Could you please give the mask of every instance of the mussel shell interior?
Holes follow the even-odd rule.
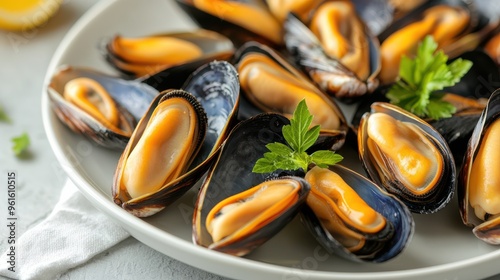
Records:
[[[135,216],[144,217],[150,216],[160,211],[177,199],[194,185],[208,169],[210,165],[209,159],[196,166],[191,165],[184,173],[171,181],[167,182],[156,191],[151,193],[145,194],[132,199],[122,185],[122,177],[125,164],[134,148],[136,147],[145,131],[149,121],[158,105],[166,99],[171,97],[184,98],[194,107],[195,112],[198,116],[198,134],[195,142],[191,145],[196,145],[195,150],[199,150],[199,147],[204,139],[207,127],[207,120],[206,115],[201,106],[192,95],[182,90],[168,90],[161,93],[151,102],[151,106],[138,124],[119,160],[115,173],[113,182],[112,193],[115,203],[119,205]]]
[[[321,94],[321,98],[325,99],[329,104],[336,113],[340,121],[340,125],[338,129],[334,130],[330,129],[321,129],[319,138],[315,145],[317,149],[327,149],[338,150],[343,146],[348,129],[347,122],[343,112],[337,104],[335,100],[322,92],[318,88],[318,94]],[[271,48],[256,42],[248,42],[239,48],[235,54],[234,59],[232,63],[236,65],[249,54],[256,53],[264,55],[283,67],[283,69],[291,73],[295,76],[299,77],[299,80],[303,79],[305,83],[309,83],[309,81],[300,71],[295,68],[294,64],[290,62],[283,56]],[[250,101],[246,96],[245,92],[242,93],[238,119],[243,120],[262,113],[271,113],[269,112],[264,112]],[[281,112],[273,112],[277,114]]]
[[[379,44],[377,39],[365,28],[368,41],[370,65],[370,74],[364,82],[354,73],[346,67],[338,60],[327,55],[323,49],[318,39],[307,26],[303,23],[293,14],[289,14],[284,24],[285,30],[285,39],[286,48],[293,58],[296,64],[300,66],[304,72],[306,72],[312,80],[316,79],[315,83],[325,92],[336,97],[345,102],[351,102],[367,93],[372,92],[379,84],[377,76],[381,68]],[[331,83],[338,87],[338,93],[328,88],[328,83]],[[313,78],[313,75],[317,76],[322,78]],[[341,76],[341,79],[336,76]]]
[[[392,104],[375,102],[371,105],[372,110],[371,113],[380,112],[388,114],[398,120],[414,124],[420,128],[441,153],[444,161],[442,173],[439,180],[430,192],[421,196],[416,196],[401,190],[405,188],[400,182],[394,178],[383,178],[377,170],[380,168],[388,168],[384,166],[380,167],[372,159],[367,144],[368,135],[367,134],[366,120],[370,117],[370,113],[366,113],[362,119],[358,129],[358,142],[359,156],[362,162],[364,168],[371,179],[377,184],[384,187],[388,192],[393,194],[403,201],[412,212],[424,214],[433,213],[442,209],[449,203],[454,194],[456,182],[456,168],[454,158],[444,138],[430,125],[416,116]]]
[[[144,77],[138,77],[137,73],[130,72],[128,69],[124,69],[121,65],[134,65],[134,62],[128,61],[126,57],[122,57],[113,50],[112,45],[115,38],[109,40],[104,48],[105,58],[109,64],[124,74],[125,76],[136,77],[143,79],[156,74],[156,72],[163,72],[175,74],[180,70],[188,68],[186,66],[178,67],[186,64],[191,65],[188,69],[194,70],[198,67],[215,59],[228,59],[234,52],[234,47],[231,41],[224,36],[216,32],[201,29],[190,32],[181,32],[162,34],[154,34],[146,37],[151,38],[172,38],[177,39],[194,44],[199,47],[202,53],[200,57],[188,60],[182,63],[177,63],[169,65],[163,64],[154,65],[153,63],[140,65],[152,72]],[[178,70],[168,70],[174,67]],[[158,91],[162,91],[168,88],[162,88]],[[180,87],[171,87],[175,89]]]
[[[497,89],[491,96],[486,107],[476,125],[468,144],[458,178],[457,193],[459,204],[460,214],[465,225],[472,226],[479,226],[484,222],[475,215],[473,210],[469,204],[469,196],[468,192],[469,184],[469,175],[472,165],[472,163],[479,150],[479,146],[483,139],[484,134],[491,123],[492,123],[500,118],[500,89]]]
[[[224,19],[223,15],[212,15],[195,7],[193,0],[175,0],[179,7],[185,11],[187,15],[191,17],[200,26],[205,29],[214,31],[224,35],[225,36],[230,39],[237,48],[249,41],[256,41],[271,46],[278,47],[278,44],[265,37]]]
[[[90,69],[70,67],[71,66],[63,66],[54,76],[50,83],[49,88],[61,94],[64,90],[64,87],[67,82],[75,78],[82,77],[86,77],[97,81],[106,89],[115,101],[133,115],[137,121],[141,119],[143,115],[147,110],[154,97],[158,94],[157,90],[145,84],[140,83],[136,81],[131,81],[116,77]]]
[[[252,169],[256,161],[267,151],[266,144],[274,142],[285,143],[281,131],[282,127],[289,123],[289,119],[277,114],[261,114],[241,122],[232,130],[214,164],[211,168],[199,192],[194,213],[193,239],[196,244],[206,247],[212,245],[212,240],[205,227],[205,221],[210,210],[218,203],[224,199],[248,189],[268,179],[280,176],[279,171],[268,174],[253,173]],[[298,211],[299,205],[295,205],[268,225],[256,231],[243,240],[237,240],[217,250],[237,255],[241,255],[250,251],[266,241],[290,221]],[[303,194],[301,200],[305,201],[305,195]],[[286,175],[293,175],[288,171]]]
[[[335,239],[322,224],[309,207],[305,205],[301,211],[301,220],[321,245],[331,253],[336,254],[346,259],[358,262],[369,262],[378,263],[387,261],[395,257],[403,251],[409,243],[412,237],[414,230],[414,223],[413,216],[405,205],[398,199],[384,191],[368,179],[353,171],[338,164],[330,167],[330,168],[344,179],[368,205],[385,217],[394,227],[394,234],[390,241],[385,244],[384,248],[374,255],[362,258],[359,256],[350,252]]]
[[[134,81],[128,81],[90,69],[61,66],[53,76],[47,88],[47,93],[53,109],[60,120],[74,131],[87,137],[94,142],[104,147],[115,149],[124,149],[130,137],[105,126],[96,119],[66,100],[63,96],[65,85],[70,81],[77,78],[88,78],[94,80],[102,86],[106,92],[110,95],[117,107],[123,119],[127,121],[133,128],[147,110],[151,102],[158,92],[147,85]]]

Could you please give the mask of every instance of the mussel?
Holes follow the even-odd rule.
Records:
[[[311,186],[311,190],[307,198],[306,206],[301,212],[301,219],[322,246],[332,253],[353,261],[375,262],[375,263],[387,261],[397,256],[408,245],[414,230],[414,223],[412,215],[406,206],[398,199],[384,191],[366,178],[355,172],[339,165],[335,165],[328,169],[324,168],[314,167],[306,173],[305,179]]]
[[[158,92],[153,88],[145,84],[135,81],[128,81],[88,69],[79,69],[67,66],[62,66],[56,71],[47,88],[47,93],[53,109],[60,120],[74,131],[87,137],[101,146],[117,149],[123,149],[127,143],[138,121],[146,111],[149,105]]]
[[[443,50],[447,55],[453,58],[465,52],[476,48],[480,43],[495,27],[496,23],[491,21],[478,11],[472,1],[450,0],[439,0],[437,1],[428,1],[393,23],[383,32],[378,36],[382,43],[380,48],[381,54],[382,68],[379,77],[383,84],[389,84],[397,79],[400,60],[403,55],[411,57],[415,54],[416,46],[425,36],[432,35],[434,39],[438,44],[438,48]]]
[[[113,182],[113,198],[116,204],[129,208],[132,213],[137,216],[148,216],[153,214],[160,208],[157,201],[152,208],[142,207],[136,210],[136,206],[141,206],[142,202],[149,202],[156,199],[159,194],[166,191],[171,194],[175,189],[181,188],[183,184],[176,182],[186,174],[191,163],[199,151],[204,140],[207,127],[207,118],[202,106],[191,94],[181,90],[168,90],[163,92],[153,101],[150,109],[141,120],[130,141],[120,158]],[[174,187],[164,187],[173,183]]]
[[[176,0],[177,4],[196,22],[203,28],[216,31],[224,35],[232,40],[237,48],[249,40],[258,41],[267,45],[278,46],[282,44],[282,27],[278,20],[274,17],[263,0],[236,1],[220,0]]]
[[[350,100],[371,92],[378,86],[377,76],[380,69],[379,45],[375,37],[371,34],[358,17],[352,4],[346,1],[334,1],[325,3],[318,7],[307,26],[292,14],[288,16],[284,24],[285,32],[284,40],[287,48],[296,62],[309,76],[321,90],[343,100]]]
[[[384,187],[388,192],[394,194],[404,202],[412,212],[424,214],[436,212],[446,206],[454,194],[456,175],[456,170],[454,158],[444,138],[433,128],[427,123],[416,116],[394,105],[376,102],[371,105],[371,113],[367,113],[362,117],[358,130],[358,143],[359,155],[365,169],[372,180],[377,184]]]
[[[290,1],[270,0],[266,0],[267,6],[268,4],[269,9],[276,18],[282,23],[285,21],[289,13],[293,13],[299,18],[303,21],[308,21],[306,20],[310,17],[310,13],[320,4],[325,0],[312,0]]]
[[[181,90],[166,90],[157,96],[135,130],[118,163],[113,182],[113,198],[115,203],[136,216],[145,217],[159,212],[191,188],[195,183],[201,179],[212,163],[224,140],[234,124],[237,114],[239,98],[239,85],[236,72],[233,66],[224,61],[216,61],[205,65],[193,73]]]
[[[243,94],[250,103],[240,111],[241,115],[247,118],[256,113],[263,112],[272,112],[282,114],[290,118],[295,108],[301,100],[305,99],[309,109],[314,117],[313,124],[320,124],[321,128],[320,134],[324,137],[329,137],[333,144],[332,149],[338,149],[343,143],[347,130],[346,120],[341,110],[332,98],[327,96],[316,87],[301,73],[297,70],[273,49],[255,42],[249,42],[240,48],[235,55],[235,64],[238,70]],[[252,105],[258,109],[251,109]]]
[[[480,239],[491,244],[500,244],[500,187],[499,164],[500,152],[498,141],[500,138],[500,90],[496,90],[491,96],[486,107],[478,121],[468,145],[462,168],[460,169],[457,191],[459,199],[460,211],[462,219],[465,225],[473,227],[473,233]]]
[[[309,185],[302,178],[289,175],[300,175],[291,171],[284,177],[279,170],[270,174],[251,173],[253,165],[267,150],[265,145],[274,142],[286,143],[280,129],[290,121],[279,114],[259,114],[236,125],[228,137],[213,165],[210,169],[199,191],[193,216],[193,240],[195,244],[226,253],[239,256],[247,254],[268,240],[285,226],[292,219],[296,216],[309,191]]]
[[[500,65],[500,32],[498,33],[488,40],[484,47],[485,52],[499,65]]]
[[[105,58],[110,64],[127,76],[138,77],[150,76],[160,71],[176,66],[197,61],[204,61],[201,65],[213,60],[220,60],[229,59],[234,52],[234,47],[230,40],[222,35],[212,31],[200,29],[192,32],[183,32],[162,34],[140,37],[124,37],[120,35],[116,35],[106,43],[105,50]]]

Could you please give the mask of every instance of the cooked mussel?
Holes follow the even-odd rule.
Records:
[[[484,47],[485,52],[499,65],[500,65],[500,32],[498,32],[498,33],[488,40]]]
[[[152,103],[149,109],[139,123],[121,157],[116,170],[113,183],[113,198],[116,203],[134,215],[143,217],[152,215],[163,209],[191,188],[207,171],[236,120],[239,98],[239,85],[236,72],[233,66],[224,61],[214,61],[198,69],[187,81],[184,90],[168,90],[161,93]]]
[[[379,77],[383,84],[388,84],[393,82],[397,78],[399,68],[400,60],[403,55],[411,57],[415,55],[416,47],[418,43],[427,35],[431,35],[438,44],[438,48],[443,50],[450,57],[456,57],[464,52],[475,49],[488,34],[493,30],[497,23],[492,20],[491,21],[479,12],[472,1],[450,0],[438,0],[425,3],[395,22],[379,35],[381,42],[381,47],[380,47],[382,66]]]
[[[292,14],[288,16],[284,24],[285,32],[285,44],[295,61],[309,76],[321,90],[341,99],[348,100],[372,92],[378,85],[377,75],[380,69],[380,60],[377,40],[369,32],[357,15],[351,3],[344,1],[334,1],[323,4],[316,10],[308,27]],[[341,8],[329,6],[335,6],[341,5]]]
[[[140,37],[124,37],[120,35],[115,35],[110,41],[106,43],[105,52],[106,60],[117,69],[126,75],[136,77],[150,76],[162,70],[183,64],[190,63],[194,61],[205,61],[204,63],[214,60],[218,60],[229,59],[234,51],[234,47],[230,40],[218,33],[201,29],[190,32],[185,32],[162,34]]]
[[[301,212],[301,218],[321,245],[331,252],[350,260],[370,262],[383,262],[391,259],[398,255],[408,244],[414,231],[414,222],[409,210],[400,200],[389,194],[364,177],[353,171],[336,164],[328,169],[324,168],[314,167],[306,173],[305,180],[311,185],[311,190],[307,198],[306,206]]]
[[[468,145],[462,168],[461,167],[457,189],[460,207],[460,211],[464,224],[473,227],[473,233],[480,239],[491,244],[500,244],[500,185],[499,166],[500,152],[498,141],[500,138],[500,90],[496,90],[491,96],[486,107],[478,121]]]
[[[67,66],[63,66],[56,71],[47,88],[47,93],[53,109],[60,120],[75,132],[83,135],[100,145],[108,148],[121,149],[125,147],[138,121],[146,111],[150,103],[158,93],[155,89],[136,81],[128,81],[88,69],[80,69]]]
[[[217,158],[207,174],[198,194],[193,217],[193,241],[197,244],[215,250],[239,256],[247,254],[268,240],[285,226],[298,212],[299,208],[305,201],[309,186],[303,179],[295,176],[283,177],[279,171],[269,174],[251,173],[254,164],[267,151],[266,144],[274,142],[286,143],[281,131],[284,125],[289,124],[289,120],[279,114],[260,114],[237,124],[228,137]],[[300,175],[292,172],[287,175]]]
[[[212,238],[213,242],[208,248],[238,255],[247,254],[246,250],[241,250],[235,243],[247,238],[263,227],[273,222],[273,218],[278,217],[286,213],[289,209],[294,208],[302,202],[305,194],[308,190],[308,186],[304,180],[299,177],[284,176],[262,182],[256,186],[229,197],[221,201],[213,207],[207,216],[205,225]]]
[[[386,103],[375,102],[371,107],[371,113],[366,113],[362,118],[358,130],[358,148],[361,161],[370,178],[377,184],[384,187],[388,192],[394,194],[404,202],[412,212],[421,213],[432,213],[438,211],[448,204],[454,193],[456,173],[454,159],[444,138],[433,128],[429,124],[412,114],[396,106]]]
[[[278,20],[274,17],[263,0],[238,1],[218,0],[176,0],[177,4],[196,22],[203,28],[216,31],[224,35],[232,40],[234,44],[238,47],[250,40],[258,41],[267,45],[278,46],[282,44],[282,27]]]
[[[138,216],[148,216],[153,214],[160,208],[157,201],[152,208],[147,207],[136,209],[136,206],[141,206],[142,202],[148,202],[163,192],[171,193],[176,189],[182,187],[181,180],[185,175],[191,163],[199,151],[204,140],[207,127],[207,118],[202,106],[193,95],[181,90],[168,90],[163,92],[152,102],[151,107],[140,122],[132,137],[120,158],[113,182],[113,198],[115,203],[125,208]]]
[[[250,42],[241,47],[235,55],[235,65],[238,70],[242,91],[249,103],[247,107],[243,107],[241,111],[242,116],[249,117],[257,112],[271,112],[283,114],[289,118],[300,101],[305,100],[311,113],[314,117],[313,124],[321,124],[321,136],[331,137],[334,144],[333,149],[338,149],[343,143],[347,129],[346,121],[342,112],[333,99],[327,96],[316,87],[301,73],[276,52],[270,48],[255,42]],[[256,106],[257,110],[252,110],[251,105]]]
[[[307,0],[291,1],[269,0],[265,0],[271,12],[279,21],[283,23],[286,19],[289,13],[293,13],[299,18],[303,21],[307,21],[309,17],[311,12],[320,4],[325,0]]]

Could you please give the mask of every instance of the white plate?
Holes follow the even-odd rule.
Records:
[[[415,215],[416,231],[407,249],[394,259],[382,264],[365,264],[353,263],[334,256],[328,256],[296,219],[285,229],[263,246],[244,258],[235,257],[216,252],[194,245],[191,241],[191,218],[195,196],[195,188],[165,210],[150,218],[140,219],[128,214],[111,201],[111,189],[112,177],[120,153],[102,149],[68,130],[51,111],[44,88],[42,106],[45,129],[52,148],[57,158],[69,176],[76,184],[84,195],[99,209],[115,220],[136,238],[154,249],[190,265],[227,277],[242,279],[424,279],[465,279],[482,278],[499,273],[500,250],[496,247],[485,244],[474,237],[470,229],[463,226],[459,216],[456,199],[442,211],[431,215]],[[102,39],[118,33],[127,36],[138,36],[161,32],[194,28],[193,24],[171,0],[138,1],[132,0],[101,1],[84,15],[67,35],[54,55],[45,80],[45,86],[56,67],[63,64],[91,67],[113,74],[112,70],[103,60],[96,46]],[[344,155],[359,168],[356,154],[348,151]]]

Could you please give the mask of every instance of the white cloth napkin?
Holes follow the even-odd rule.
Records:
[[[70,269],[86,262],[98,254],[112,247],[129,236],[127,232],[90,204],[69,179],[63,188],[60,198],[50,215],[44,220],[23,234],[16,242],[16,268],[14,273],[8,270],[9,264],[4,261],[0,262],[0,276],[18,279],[53,279]],[[7,255],[6,251],[3,256]]]

